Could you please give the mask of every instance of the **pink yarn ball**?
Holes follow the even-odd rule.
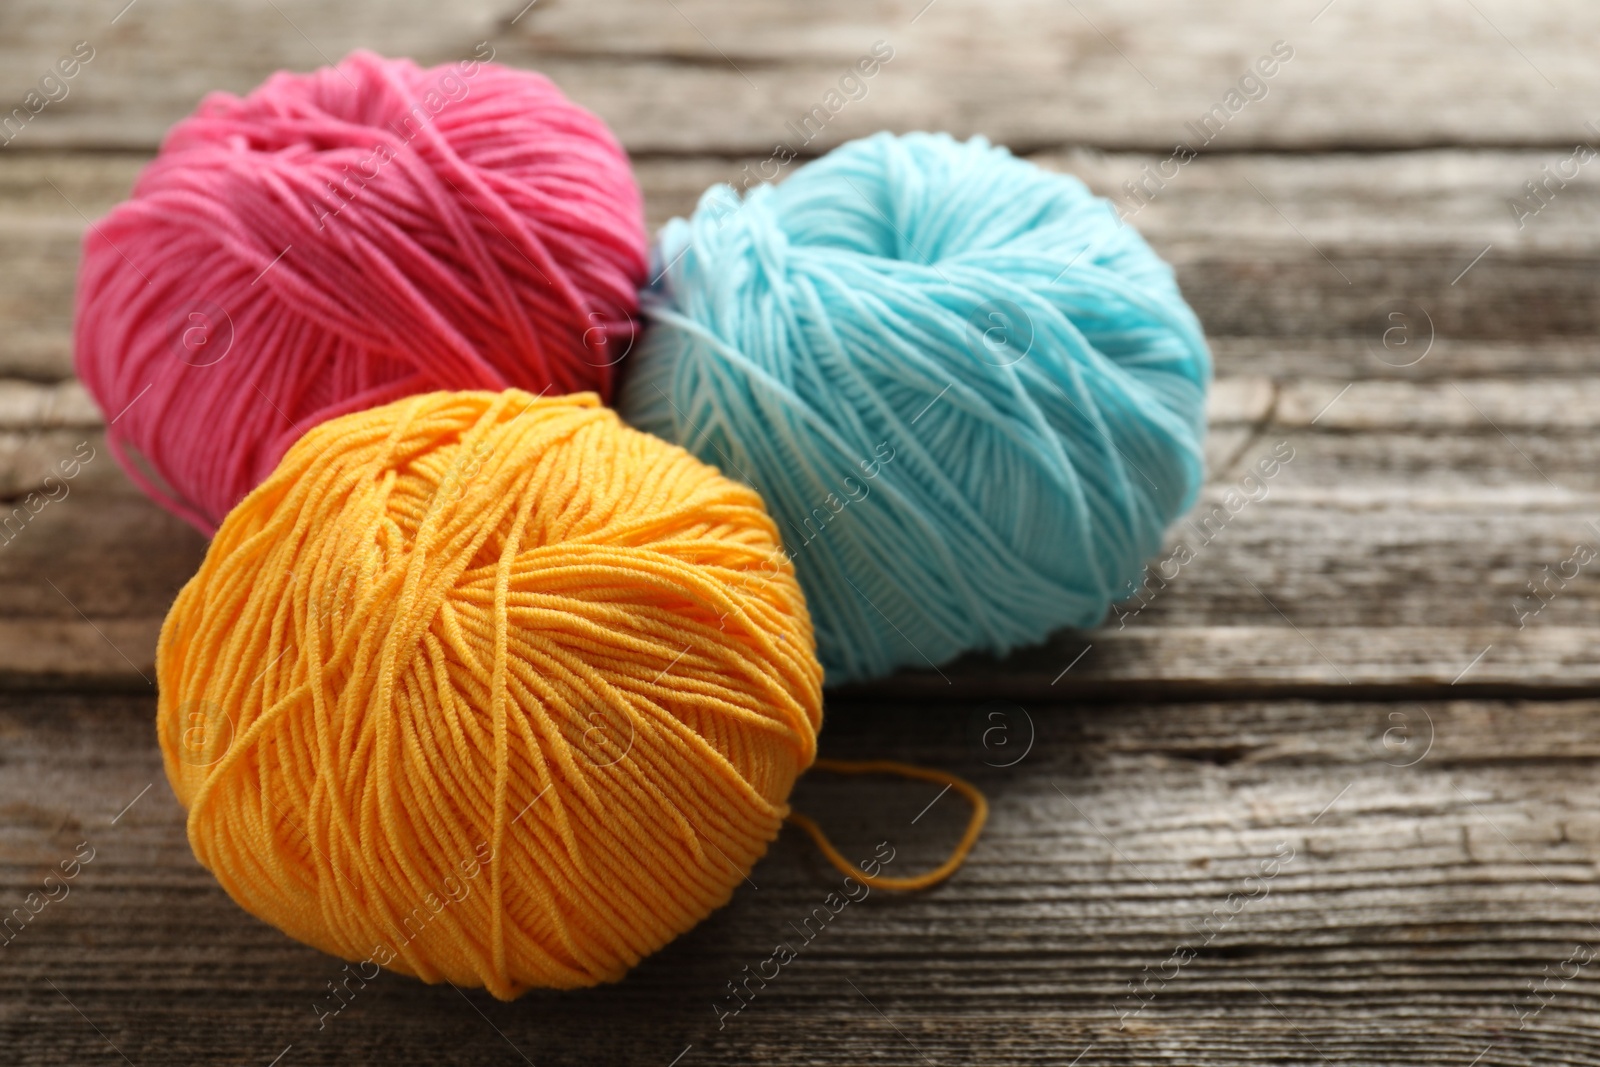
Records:
[[[305,74],[278,73],[244,98],[216,92],[169,132],[158,156],[141,174],[131,196],[85,234],[75,333],[77,371],[107,415],[109,444],[131,476],[160,503],[208,533],[266,475],[300,434],[326,419],[426,390],[515,388],[558,394],[592,389],[609,397],[613,366],[630,347],[648,259],[641,196],[622,147],[600,119],[572,103],[542,75],[473,60],[429,69],[357,51],[336,66]]]

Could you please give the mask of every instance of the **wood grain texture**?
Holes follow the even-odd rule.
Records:
[[[1586,47],[1600,29],[1600,13],[1581,0],[1552,0],[1533,9],[1514,0],[1399,5],[1376,0],[1281,4],[1258,0],[1216,6],[1203,0],[1082,0],[1067,8],[1042,0],[837,0],[740,5],[723,0],[628,0],[606,4],[525,0],[324,4],[311,0],[136,0],[132,6],[19,0],[0,11],[0,98],[11,108],[81,39],[96,50],[63,99],[39,112],[15,140],[28,146],[154,148],[165,128],[214,88],[244,93],[277,68],[310,69],[360,46],[434,63],[469,55],[477,42],[488,42],[501,60],[540,69],[611,123],[634,152],[693,154],[765,153],[829,93],[877,40],[892,46],[895,58],[866,84],[865,95],[836,109],[810,152],[883,127],[978,133],[1028,149],[1073,144],[1167,151],[1281,40],[1294,54],[1265,84],[1266,94],[1231,114],[1210,148],[1225,150],[1436,145],[1567,145],[1583,136],[1600,80]]]
[[[49,904],[0,950],[0,1035],[15,1065],[117,1062],[111,1042],[135,1064],[268,1063],[288,1046],[287,1063],[571,1064],[624,1063],[700,1065],[724,1063],[1047,1064],[1208,1063],[1456,1063],[1516,1064],[1597,1062],[1594,963],[1532,1000],[1527,985],[1558,971],[1578,943],[1593,947],[1600,816],[1600,705],[1593,701],[1273,702],[1065,707],[1038,701],[931,707],[908,701],[834,702],[824,740],[826,754],[853,758],[887,751],[970,774],[994,803],[990,827],[971,863],[941,889],[901,898],[879,893],[846,908],[720,1031],[713,1005],[745,967],[760,963],[839,882],[804,838],[787,830],[730,905],[616,986],[572,994],[531,994],[512,1005],[384,974],[319,1029],[316,1006],[341,966],[243,914],[188,854],[182,818],[149,739],[148,697],[1,697],[0,903],[14,907],[85,840],[96,851],[63,900]],[[795,797],[853,855],[889,840],[906,870],[931,861],[960,830],[961,806],[929,785],[808,776]]]
[[[1599,142],[1598,7],[1578,1],[1074,0],[771,0],[451,0],[13,1],[0,6],[0,122],[78,40],[95,50],[67,89],[0,144],[0,919],[85,842],[95,851],[66,896],[0,939],[0,1061],[25,1067],[64,1064],[860,1064],[1600,1064],[1600,787],[1600,588],[1593,564],[1554,580],[1580,544],[1600,549],[1600,194],[1592,167],[1527,199],[1580,140]],[[102,416],[71,378],[72,294],[83,230],[125,195],[166,128],[213,88],[245,92],[278,67],[307,70],[362,46],[431,63],[468,56],[483,41],[504,61],[540,69],[613,125],[635,159],[652,229],[787,141],[808,157],[880,127],[983,133],[1118,200],[1179,276],[1217,356],[1206,491],[1144,583],[1100,629],[829,694],[825,755],[900,758],[965,773],[988,793],[994,813],[971,863],[935,892],[853,904],[724,1027],[713,1006],[839,883],[806,840],[786,831],[728,907],[613,987],[509,1003],[384,974],[318,1025],[340,965],[243,914],[194,861],[153,740],[152,652],[165,609],[205,552],[203,538],[141,497],[105,450]],[[931,786],[810,775],[794,797],[851,856],[889,839],[906,872],[941,859],[965,813]],[[1164,161],[1277,40],[1295,55],[1182,167]],[[802,146],[793,131],[877,40],[895,55]],[[1294,452],[1271,478],[1250,476],[1281,447]]]

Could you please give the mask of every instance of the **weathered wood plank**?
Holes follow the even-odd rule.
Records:
[[[1505,359],[1541,344],[1574,345],[1600,336],[1600,304],[1593,299],[1593,281],[1600,267],[1600,190],[1586,170],[1520,228],[1508,204],[1561,153],[1432,151],[1356,156],[1218,156],[1193,161],[1130,218],[1175,266],[1184,290],[1225,357],[1233,338],[1251,338],[1289,353],[1335,341],[1370,350],[1396,323],[1388,313],[1402,311],[1418,337],[1431,336],[1438,346],[1498,344]],[[101,215],[128,193],[144,155],[0,154],[0,375],[55,380],[71,374],[71,319],[79,243],[87,220]],[[738,179],[744,161],[649,159],[638,166],[652,227],[692,210],[698,195],[713,182]],[[1040,163],[1080,175],[1098,191],[1135,205],[1121,188],[1160,157],[1078,152],[1039,155]],[[1330,373],[1309,358],[1283,367],[1288,373]],[[1491,359],[1465,375],[1517,369]],[[1383,363],[1370,356],[1364,376],[1386,372]],[[1437,359],[1420,363],[1412,373],[1433,374]],[[1389,363],[1405,362],[1400,352],[1384,352]]]
[[[860,687],[864,695],[914,694],[929,700],[970,699],[989,692],[1023,700],[1053,693],[1068,697],[1179,699],[1219,695],[1313,694],[1327,700],[1340,693],[1387,697],[1436,694],[1459,685],[1470,691],[1496,693],[1589,693],[1600,687],[1594,652],[1600,633],[1591,625],[1569,627],[1547,624],[1521,632],[1514,626],[1324,625],[1298,623],[1291,604],[1282,616],[1273,611],[1286,599],[1281,589],[1273,589],[1270,603],[1247,585],[1229,601],[1261,621],[1199,626],[1140,621],[1085,633],[1057,633],[1043,646],[1023,650],[1000,662],[984,657],[968,657],[938,672],[907,672]],[[1322,612],[1304,609],[1297,617],[1316,619]],[[1444,614],[1435,593],[1433,614]],[[1512,615],[1512,600],[1507,596],[1503,612]]]
[[[1495,645],[1464,681],[1492,686],[1600,686],[1599,588],[1593,563],[1574,558],[1580,545],[1600,555],[1600,446],[1588,430],[1541,427],[1541,403],[1561,404],[1532,381],[1498,396],[1482,381],[1454,388],[1379,380],[1348,391],[1309,428],[1307,416],[1339,392],[1334,382],[1286,386],[1267,427],[1225,423],[1215,436],[1214,480],[1141,584],[1097,632],[1065,635],[999,664],[981,658],[938,672],[898,676],[882,690],[958,695],[997,686],[1011,692],[1093,693],[1111,689],[1252,691],[1352,685],[1368,688],[1450,685],[1487,645]],[[97,453],[63,499],[46,504],[0,547],[0,592],[17,635],[48,623],[40,641],[0,640],[0,678],[15,684],[76,681],[144,686],[161,616],[204,552],[204,540],[139,496],[122,478],[91,431]],[[1217,395],[1237,416],[1259,411],[1259,393],[1247,378]],[[1261,478],[1258,465],[1286,444],[1295,451],[1272,478]],[[1496,420],[1474,422],[1460,398],[1475,395]],[[1581,397],[1589,386],[1581,383],[1555,387]],[[1063,676],[1087,642],[1095,649]]]
[[[1212,337],[1212,347],[1218,366],[1228,373],[1288,381],[1312,375],[1331,381],[1347,382],[1386,378],[1413,381],[1462,381],[1479,377],[1511,382],[1541,377],[1577,379],[1589,376],[1600,353],[1600,340],[1581,336],[1564,338],[1533,337],[1512,341],[1484,341],[1436,335],[1426,358],[1413,364],[1401,366],[1407,359],[1382,348],[1381,333],[1369,332],[1369,337]],[[1374,349],[1384,352],[1385,359],[1378,359]],[[1419,336],[1426,339],[1425,325]]]
[[[1083,0],[1069,9],[1040,0],[980,4],[964,0],[894,0],[767,3],[759,12],[721,0],[632,1],[601,5],[552,2],[365,3],[141,0],[119,14],[122,4],[53,4],[32,0],[0,10],[0,99],[16,107],[78,40],[88,41],[94,57],[17,135],[16,145],[152,149],[165,129],[210,89],[246,91],[279,67],[308,70],[359,46],[433,62],[466,56],[486,40],[502,61],[540,68],[609,121],[632,151],[689,154],[767,152],[818,105],[832,111],[811,149],[881,128],[933,128],[983,134],[1028,148],[1073,143],[1167,151],[1216,106],[1214,145],[1228,150],[1448,144],[1567,145],[1586,134],[1578,101],[1595,98],[1600,80],[1585,46],[1600,30],[1600,14],[1580,0],[1543,3],[1535,12],[1511,0],[1413,7],[1368,0],[1295,4]],[[826,96],[878,40],[893,49],[893,58],[849,100]],[[1226,96],[1280,40],[1293,57],[1231,100]]]
[[[1270,1063],[1465,1064],[1492,1045],[1480,1063],[1600,1063],[1592,963],[1533,998],[1527,987],[1559,972],[1577,944],[1591,946],[1600,826],[1600,704],[1592,702],[1272,703],[1100,707],[833,703],[822,743],[830,756],[896,755],[970,774],[994,804],[990,827],[968,865],[940,890],[901,898],[878,893],[844,911],[719,1031],[713,1006],[748,964],[754,970],[839,881],[803,837],[787,831],[727,908],[615,986],[571,995],[532,994],[511,1006],[385,974],[318,1030],[317,1005],[341,967],[242,913],[193,861],[151,737],[148,697],[0,696],[0,903],[14,907],[84,841],[95,850],[64,899],[47,905],[0,953],[0,1034],[12,1064],[117,1062],[108,1040],[137,1064],[266,1063],[292,1045],[284,1062],[571,1063],[775,1063],[1070,1063]],[[823,821],[848,855],[889,839],[907,870],[935,858],[960,829],[961,807],[934,787],[886,780],[807,778],[795,804]],[[1011,748],[981,741],[1001,711]]]
[[[103,417],[86,390],[78,382],[71,380],[50,384],[37,384],[25,381],[0,379],[0,431],[15,432],[54,430],[65,428],[96,427],[103,425]]]

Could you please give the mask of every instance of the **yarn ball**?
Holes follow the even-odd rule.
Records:
[[[648,327],[620,388],[619,405],[631,423],[679,443],[759,490],[777,519],[806,593],[829,682],[869,679],[904,665],[936,665],[971,649],[1003,654],[1064,626],[1094,626],[1160,548],[1164,528],[1191,505],[1203,480],[1202,443],[1210,358],[1198,320],[1182,299],[1172,271],[1112,209],[1074,178],[1046,171],[980,139],[880,134],[843,145],[774,186],[757,186],[742,199],[726,185],[706,191],[691,219],[670,221],[659,236],[660,280],[643,300]]]
[[[208,533],[307,429],[329,418],[436,389],[594,390],[609,396],[613,366],[630,346],[647,257],[642,200],[625,153],[607,127],[540,75],[474,60],[430,68],[357,51],[336,66],[305,74],[277,73],[246,97],[214,92],[172,129],[126,201],[86,231],[75,334],[77,372],[107,415],[111,448],[130,475],[163,505]]]
[[[822,676],[802,595],[759,496],[676,447],[627,427],[592,394],[543,399],[511,390],[426,394],[323,423],[290,449],[274,473],[231,512],[165,621],[158,648],[159,732],[167,775],[184,806],[193,853],[242,907],[304,942],[353,962],[366,979],[374,966],[512,997],[528,987],[580,987],[614,979],[724,903],[779,830],[794,778],[814,760]]]

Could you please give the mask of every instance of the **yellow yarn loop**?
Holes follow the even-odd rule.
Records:
[[[900,891],[914,891],[928,888],[945,880],[963,864],[976,842],[988,817],[988,804],[983,794],[967,781],[954,774],[888,760],[849,761],[834,759],[817,759],[813,765],[816,770],[849,775],[888,774],[942,784],[962,794],[972,806],[972,814],[963,835],[947,859],[937,867],[921,875],[906,877],[872,876],[856,868],[835,848],[815,821],[792,811],[786,818],[809,835],[823,854],[835,868],[873,888]]]
[[[675,447],[626,427],[592,395],[543,399],[517,392],[433,393],[328,421],[309,432],[223,523],[199,572],[179,594],[160,638],[158,726],[167,774],[188,812],[188,836],[197,857],[245,909],[330,954],[511,997],[528,987],[576,987],[611,980],[722,905],[780,829],[794,778],[815,759],[822,674],[801,592],[759,496]]]

